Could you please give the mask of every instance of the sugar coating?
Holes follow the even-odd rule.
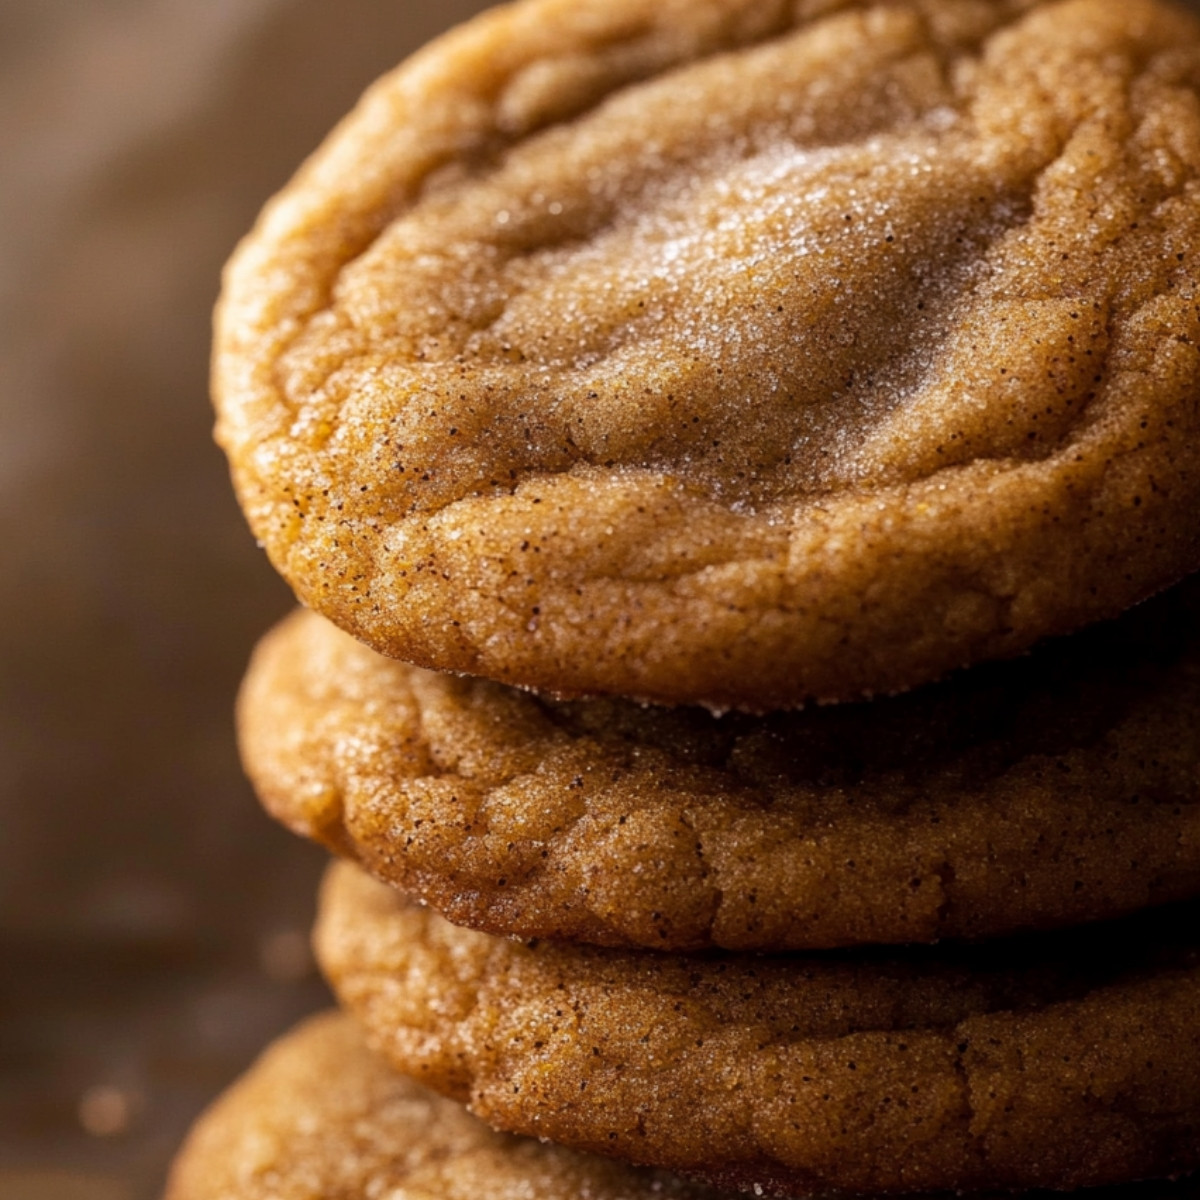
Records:
[[[164,1200],[722,1200],[719,1194],[658,1171],[642,1170],[493,1132],[457,1105],[386,1069],[366,1048],[357,1026],[344,1015],[328,1013],[309,1020],[270,1048],[256,1065],[201,1118],[174,1165]]]
[[[327,876],[316,935],[317,954],[342,1003],[361,1020],[373,1046],[398,1068],[468,1106],[489,1124],[595,1152],[733,1181],[770,1178],[784,1191],[878,1193],[1044,1187],[1065,1189],[1173,1174],[1200,1166],[1200,965],[1195,908],[981,950],[908,951],[908,955],[692,956],[609,950],[547,942],[526,945],[455,927],[345,863]]]
[[[1021,661],[984,666],[902,697],[760,717],[731,713],[716,719],[703,709],[650,709],[622,700],[557,702],[492,683],[437,675],[383,658],[312,613],[296,613],[262,641],[238,704],[242,757],[266,807],[285,823],[429,903],[454,922],[500,934],[666,949],[795,949],[982,936],[1103,918],[1200,893],[1200,577],[1110,623],[1046,646]]]
[[[761,709],[895,691],[1119,611],[1200,565],[1200,353],[1196,284],[1200,246],[1200,39],[1194,19],[1160,0],[663,0],[523,0],[450,34],[380,82],[267,212],[231,264],[218,317],[214,380],[221,440],[252,527],[303,600],[385,654],[541,689]]]

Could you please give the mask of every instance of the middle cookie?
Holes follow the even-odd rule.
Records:
[[[245,765],[266,805],[280,820],[432,905],[454,922],[494,933],[649,948],[786,950],[985,936],[1103,919],[1200,893],[1200,582],[1192,581],[1111,623],[1042,648],[1027,660],[981,667],[922,691],[869,703],[760,717],[651,708],[616,700],[558,702],[495,684],[436,675],[380,657],[310,613],[291,616],[260,645],[242,692],[239,720]]]

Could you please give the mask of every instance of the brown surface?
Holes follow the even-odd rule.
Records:
[[[353,1021],[339,1014],[325,1014],[310,1021],[271,1048],[254,1067],[205,1117],[190,1138],[173,1173],[166,1200],[358,1200],[395,1195],[414,1200],[644,1200],[718,1200],[716,1193],[657,1172],[632,1169],[620,1164],[493,1132],[459,1107],[386,1068],[367,1051]]]
[[[316,937],[317,956],[341,1001],[363,1022],[372,1045],[398,1068],[469,1106],[489,1124],[582,1149],[731,1180],[773,1180],[800,1192],[836,1188],[872,1194],[892,1191],[1073,1188],[1163,1175],[1200,1166],[1200,955],[1194,905],[1111,926],[968,950],[910,951],[907,955],[684,956],[615,951],[542,942],[529,946],[456,928],[347,864],[337,864],[326,879]]]
[[[148,945],[132,940],[0,943],[4,963],[0,985],[0,1197],[10,1200],[147,1200],[160,1195],[166,1166],[196,1114],[249,1063],[267,1041],[300,1016],[328,1002],[328,995],[288,933],[259,934],[272,918],[260,895],[246,901],[246,930],[231,932],[225,943],[198,948],[182,936],[173,944]],[[302,919],[308,898],[298,886],[289,902]],[[258,956],[246,944],[250,935],[264,938]]]
[[[996,1],[528,0],[457,33],[379,84],[266,215],[227,273],[214,372],[220,431],[250,523],[302,599],[375,648],[407,661],[544,689],[762,709],[901,689],[1119,611],[1199,566],[1200,322],[1193,298],[1200,266],[1200,29],[1180,9],[1150,0]]]
[[[0,528],[5,553],[0,592],[0,1187],[4,1200],[149,1200],[160,1192],[166,1162],[195,1114],[277,1032],[328,997],[294,950],[311,920],[312,890],[324,859],[264,821],[238,766],[230,714],[249,645],[291,601],[248,537],[212,438],[207,369],[219,267],[263,200],[370,79],[445,23],[479,8],[470,0],[231,0],[2,0],[0,14]]]
[[[767,717],[713,716],[701,709],[648,709],[623,701],[552,702],[500,685],[436,675],[380,657],[312,613],[296,613],[261,643],[240,695],[239,724],[246,767],[267,807],[282,821],[433,905],[453,922],[497,933],[656,948],[786,949],[983,936],[1112,916],[1200,892],[1200,581],[1198,577],[1114,622],[1045,647],[1023,661],[985,666],[903,697]]]

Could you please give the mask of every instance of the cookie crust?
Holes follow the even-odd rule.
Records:
[[[391,1195],[424,1200],[628,1200],[722,1200],[717,1193],[658,1171],[642,1170],[493,1132],[459,1107],[385,1067],[366,1049],[359,1029],[344,1014],[326,1013],[307,1021],[268,1049],[255,1066],[200,1119],[174,1165],[164,1200],[368,1200]]]
[[[455,31],[381,81],[269,209],[230,265],[218,314],[214,377],[219,431],[249,523],[303,600],[384,654],[559,693],[612,694],[760,710],[899,690],[1117,612],[1199,566],[1200,326],[1200,38],[1193,18],[1159,0],[795,0],[523,0]]]
[[[1082,1187],[1178,1173],[1200,1164],[1200,981],[1193,909],[1164,918],[970,952],[942,950],[896,956],[685,956],[606,950],[542,942],[529,946],[454,927],[347,864],[337,864],[326,879],[316,937],[317,954],[341,1001],[361,1020],[374,1047],[398,1068],[469,1106],[491,1125],[641,1162],[730,1180],[767,1177],[794,1191],[897,1192]]]
[[[977,937],[1097,920],[1200,893],[1200,582],[1197,578],[1114,622],[1044,647],[1020,661],[984,666],[902,697],[766,717],[655,709],[613,700],[557,702],[491,683],[435,675],[380,657],[311,613],[297,613],[263,640],[243,686],[238,721],[244,762],[262,800],[278,819],[438,909],[453,922],[493,933],[665,949],[783,950]]]

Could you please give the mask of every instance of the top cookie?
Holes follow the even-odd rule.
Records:
[[[1200,434],[1200,26],[1159,0],[657,0],[523,0],[443,39],[378,84],[264,216],[231,265],[218,317],[215,381],[219,427],[244,508],[269,554],[306,602],[379,650],[410,661],[563,693],[607,693],[759,709],[897,690],[1114,613],[1200,565]]]

